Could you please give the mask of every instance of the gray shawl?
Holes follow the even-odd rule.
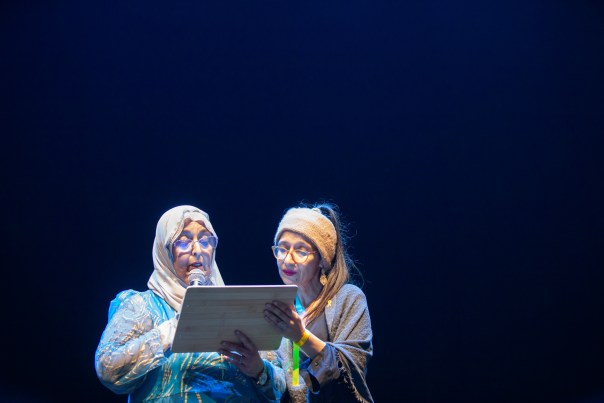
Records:
[[[279,363],[285,372],[289,394],[293,402],[306,402],[308,388],[312,394],[319,392],[321,386],[319,382],[340,383],[338,387],[348,389],[345,393],[358,402],[374,402],[366,382],[366,374],[368,362],[373,353],[372,340],[372,331],[369,313],[365,295],[359,288],[351,284],[345,284],[328,306],[324,309],[329,335],[325,349],[315,357],[305,369],[301,364],[300,371],[300,385],[296,387],[292,386],[291,378],[292,352],[291,342],[284,338],[278,351]],[[329,356],[335,351],[336,360],[331,360]],[[318,381],[312,374],[321,373]],[[332,374],[339,374],[336,380]],[[318,400],[323,400],[328,396],[324,396]],[[330,368],[320,368],[326,365]],[[341,388],[338,395],[342,393]]]

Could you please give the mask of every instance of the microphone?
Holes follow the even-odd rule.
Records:
[[[194,269],[189,272],[188,278],[189,286],[196,286],[211,285],[211,283],[210,278],[207,278],[203,273],[201,269]]]

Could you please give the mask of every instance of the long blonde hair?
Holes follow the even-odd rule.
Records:
[[[327,277],[327,281],[318,296],[307,308],[304,317],[305,323],[308,324],[319,316],[325,309],[328,304],[335,296],[345,284],[350,283],[356,284],[361,286],[363,282],[363,276],[352,258],[349,254],[347,248],[348,235],[346,226],[342,223],[338,209],[336,205],[329,203],[321,203],[307,207],[312,208],[316,208],[331,221],[336,231],[337,237],[335,255],[331,267],[325,269],[325,274]],[[360,280],[358,284],[357,278]]]

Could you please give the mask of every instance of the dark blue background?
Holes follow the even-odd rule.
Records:
[[[21,0],[0,5],[1,126],[3,289],[4,313],[0,397],[8,401],[126,401],[103,387],[94,375],[94,352],[104,326],[109,302],[121,289],[143,289],[152,270],[151,249],[156,221],[164,211],[178,204],[193,204],[209,212],[220,239],[216,257],[227,284],[272,284],[280,281],[269,249],[282,211],[298,202],[326,200],[337,203],[353,229],[352,250],[366,277],[365,288],[373,321],[375,354],[367,377],[376,401],[441,402],[588,402],[604,396],[603,249],[604,7],[597,1],[350,1],[120,2],[70,1],[40,2]]]

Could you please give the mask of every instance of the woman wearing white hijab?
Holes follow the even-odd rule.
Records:
[[[102,383],[117,394],[129,394],[129,402],[232,401],[279,401],[285,383],[259,385],[253,377],[248,376],[218,353],[172,353],[170,349],[176,325],[176,317],[180,309],[187,285],[187,278],[192,269],[200,269],[207,279],[207,285],[225,286],[215,261],[215,251],[218,239],[207,214],[194,206],[177,206],[163,214],[157,225],[153,249],[154,270],[148,282],[149,290],[142,292],[130,290],[120,292],[110,305],[108,323],[97,349],[95,357],[96,372]]]

